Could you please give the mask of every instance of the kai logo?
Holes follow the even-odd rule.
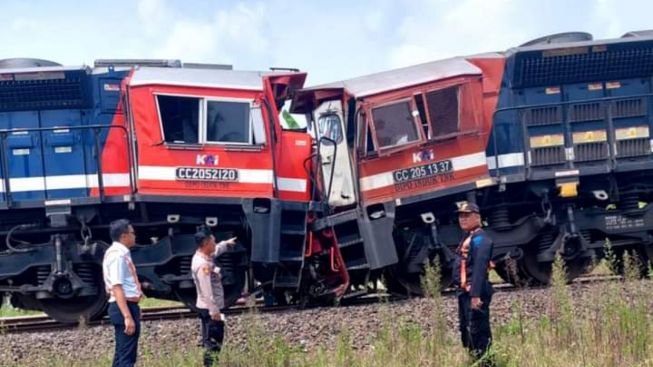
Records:
[[[435,159],[435,155],[434,150],[430,149],[428,150],[421,151],[419,152],[413,153],[413,163],[417,163],[426,161],[430,161]]]
[[[219,157],[218,155],[214,155],[198,154],[196,157],[196,163],[197,165],[216,166],[219,164]]]

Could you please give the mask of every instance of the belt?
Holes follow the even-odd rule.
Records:
[[[132,303],[139,303],[142,297],[138,296],[140,297],[126,297],[126,301]]]

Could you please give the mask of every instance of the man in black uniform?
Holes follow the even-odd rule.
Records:
[[[481,227],[481,219],[478,206],[474,203],[464,202],[458,207],[459,223],[462,230],[467,234],[458,247],[453,267],[453,278],[457,291],[459,307],[459,324],[463,346],[468,349],[471,355],[476,358],[482,358],[488,350],[491,342],[491,333],[489,316],[489,308],[493,292],[492,286],[488,278],[488,271],[491,266],[493,244],[491,240]]]

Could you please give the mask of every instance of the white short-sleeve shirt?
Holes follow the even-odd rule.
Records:
[[[115,302],[115,298],[110,291],[114,285],[122,285],[125,297],[130,298],[140,297],[141,293],[137,285],[137,281],[134,277],[130,264],[133,264],[130,252],[126,246],[119,242],[114,242],[105,253],[103,264],[103,275],[106,289],[110,296],[109,302]]]

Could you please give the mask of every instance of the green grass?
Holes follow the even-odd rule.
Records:
[[[183,303],[176,301],[167,300],[154,298],[144,298],[139,304],[140,308],[161,307],[170,307],[183,306]]]
[[[489,273],[488,277],[491,283],[496,284],[500,284],[505,282],[498,274],[495,270],[491,270]]]
[[[0,318],[7,317],[19,317],[23,316],[44,315],[44,313],[40,311],[25,310],[17,308],[12,307],[8,302],[5,302],[0,309]],[[179,302],[154,298],[145,298],[140,304],[141,308],[160,307],[168,307],[183,306],[183,304]]]
[[[628,276],[622,281],[599,284],[583,297],[583,303],[579,304],[566,283],[564,262],[558,256],[553,268],[552,284],[546,296],[547,308],[537,315],[525,314],[523,301],[514,301],[511,308],[511,318],[505,324],[493,325],[494,341],[491,353],[498,366],[514,367],[573,366],[611,367],[616,366],[653,366],[653,315],[650,309],[650,283]],[[423,284],[434,304],[430,322],[421,324],[394,318],[391,304],[381,304],[378,318],[381,326],[380,331],[367,342],[368,348],[358,349],[352,347],[353,334],[345,328],[340,332],[335,345],[324,345],[308,352],[302,345],[288,343],[278,335],[269,334],[260,316],[254,312],[246,316],[246,341],[243,346],[228,342],[220,357],[220,366],[237,367],[261,366],[278,367],[331,367],[354,366],[358,367],[389,366],[405,367],[468,366],[474,365],[460,345],[457,331],[449,329],[443,309],[443,299],[438,291],[440,283],[438,269],[429,269]],[[202,350],[194,345],[175,345],[165,348],[159,345],[143,345],[138,365],[156,367],[201,365]],[[70,367],[90,365],[109,366],[112,352],[108,347],[106,353],[99,356],[78,356],[73,360],[57,355],[35,354],[29,365]],[[624,259],[624,266],[636,268],[636,259]],[[634,274],[626,269],[625,274]]]
[[[634,281],[626,284],[629,290],[626,295],[620,282],[603,284],[589,298],[584,312],[580,313],[572,305],[573,298],[562,276],[553,282],[549,297],[550,304],[546,313],[533,317],[522,313],[522,305],[516,302],[512,305],[512,318],[505,324],[493,325],[495,341],[492,352],[498,366],[521,367],[562,366],[590,366],[601,367],[624,366],[653,366],[653,324],[648,307],[649,294],[646,287],[649,283]],[[348,331],[342,330],[335,346],[323,346],[307,353],[300,345],[290,345],[279,336],[267,334],[258,313],[249,315],[246,345],[228,344],[220,355],[221,366],[238,367],[260,366],[285,367],[397,366],[402,367],[468,366],[473,365],[459,343],[457,332],[443,327],[443,313],[434,308],[430,327],[403,320],[392,320],[392,305],[383,305],[380,314],[381,330],[369,343],[369,348],[360,350],[351,347],[353,335]],[[139,365],[157,367],[201,365],[202,351],[194,345],[179,345],[167,350],[156,345],[143,345],[139,361]],[[73,360],[65,357],[35,353],[28,364],[32,366],[55,366],[68,367],[93,365],[110,366],[111,352],[109,345],[105,354],[98,356],[78,356]]]
[[[24,309],[14,308],[8,301],[8,299],[4,300],[0,300],[1,307],[0,308],[0,318],[5,317],[17,317],[26,316],[39,315],[43,315],[43,312],[39,311],[23,310]]]
[[[33,316],[38,315],[43,315],[43,312],[39,311],[24,310],[12,307],[13,306],[7,305],[3,305],[1,309],[0,310],[0,318],[9,317]]]
[[[595,266],[589,274],[594,275],[610,275],[614,274],[613,271],[607,261],[603,260],[602,260]]]

